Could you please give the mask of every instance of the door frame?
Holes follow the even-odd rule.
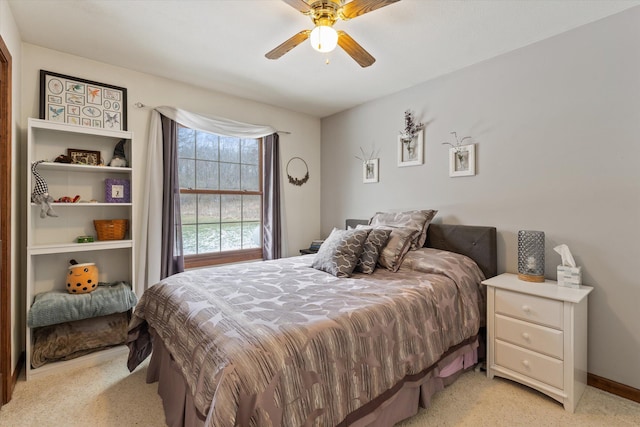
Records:
[[[11,364],[12,355],[11,344],[12,317],[11,312],[12,303],[11,290],[11,244],[12,174],[11,170],[12,160],[12,142],[11,138],[12,120],[12,79],[12,57],[4,41],[0,35],[0,174],[2,172],[0,190],[0,202],[2,206],[0,213],[0,238],[2,242],[0,257],[1,268],[0,277],[0,406],[10,400],[13,392],[13,378]]]

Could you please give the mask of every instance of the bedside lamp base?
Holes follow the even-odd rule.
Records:
[[[518,277],[518,279],[525,281],[531,282],[535,282],[540,283],[545,282],[545,278],[544,276],[534,275],[520,274],[519,272]]]

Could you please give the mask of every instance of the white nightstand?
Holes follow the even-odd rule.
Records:
[[[588,295],[594,288],[586,286],[577,288],[558,287],[555,281],[548,280],[542,283],[520,281],[515,274],[506,273],[481,282],[487,286],[487,318],[488,350],[487,373],[488,377],[500,376],[526,385],[546,394],[562,403],[567,411],[573,412],[586,386],[587,378],[587,311]]]

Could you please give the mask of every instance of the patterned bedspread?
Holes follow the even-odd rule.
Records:
[[[448,252],[425,248],[410,252],[397,273],[378,268],[372,275],[356,274],[350,278],[338,278],[310,267],[314,255],[190,271],[170,277],[148,289],[138,303],[129,329],[129,369],[133,369],[152,351],[148,327],[154,329],[174,358],[188,384],[198,410],[207,416],[207,426],[330,426],[338,424],[349,414],[387,390],[407,375],[419,373],[434,363],[451,347],[477,334],[482,317],[480,281],[484,278],[479,268],[469,258]]]

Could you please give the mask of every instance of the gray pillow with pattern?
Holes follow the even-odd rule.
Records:
[[[369,230],[342,230],[334,228],[330,235],[322,244],[312,263],[312,267],[326,272],[338,277],[349,277],[356,266],[362,252],[364,243],[369,233]]]
[[[427,230],[430,223],[437,213],[437,210],[411,210],[413,211],[395,212],[378,212],[372,217],[369,223],[372,226],[385,226],[399,228],[409,228],[417,232],[412,238],[410,249],[417,249],[423,247],[426,240]]]
[[[386,244],[389,239],[391,233],[391,229],[373,229],[370,227],[358,225],[356,229],[371,229],[363,246],[363,251],[359,259],[355,270],[368,274],[372,274],[375,269],[382,249]]]

